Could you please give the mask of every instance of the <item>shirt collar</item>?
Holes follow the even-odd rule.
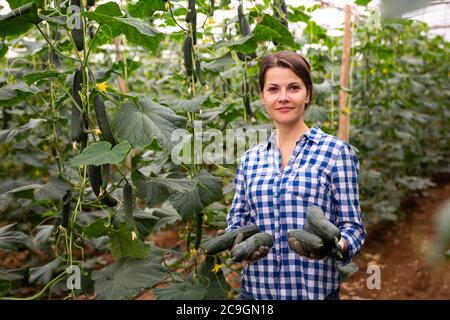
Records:
[[[311,140],[317,144],[319,143],[323,134],[323,131],[318,127],[314,125],[314,126],[309,129],[305,134],[299,137],[299,138],[296,143],[297,145],[300,140],[301,140],[303,136],[306,136],[307,139]],[[276,131],[274,131],[269,138],[267,144],[265,145],[266,149],[264,150],[269,150],[272,144],[276,144]]]

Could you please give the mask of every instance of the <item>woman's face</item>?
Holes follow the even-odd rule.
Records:
[[[289,68],[274,67],[267,70],[265,76],[265,82],[263,90],[260,94],[261,100],[269,115],[275,123],[276,126],[281,125],[292,125],[301,121],[302,121],[305,107],[305,104],[309,102],[309,95],[302,79],[300,78]]]

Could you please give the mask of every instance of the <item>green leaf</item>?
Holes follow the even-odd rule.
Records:
[[[38,267],[30,268],[30,273],[29,282],[39,284],[47,284],[52,278],[53,273],[54,273],[59,266],[61,261],[59,257],[54,260],[42,266]]]
[[[35,128],[42,123],[46,121],[45,119],[31,119],[28,123],[22,126],[17,129],[10,129],[0,130],[0,144],[7,143],[11,142],[15,137]]]
[[[205,207],[216,201],[219,201],[222,197],[222,191],[223,185],[222,178],[214,176],[209,173],[205,170],[201,170],[199,174],[192,180],[195,184],[193,188],[186,192],[174,192],[170,195],[169,200],[183,218],[199,212]]]
[[[0,59],[4,57],[8,51],[8,46],[4,43],[0,43]]]
[[[166,273],[167,269],[159,264],[154,263],[149,261],[130,258],[123,258],[99,271],[92,272],[92,278],[95,282],[94,287],[98,298],[106,300],[118,300],[131,299],[144,289],[152,287],[161,281]]]
[[[116,3],[110,2],[98,7],[94,12],[83,12],[83,16],[87,17],[98,22],[106,34],[111,38],[113,38],[119,35],[124,34],[129,42],[139,45],[151,50],[154,54],[158,50],[160,42],[163,40],[163,34],[151,27],[146,23],[139,19],[131,17],[124,17],[118,16],[120,9]]]
[[[24,101],[26,97],[39,93],[41,90],[34,86],[27,86],[22,83],[13,84],[7,85],[1,88],[0,89],[0,106],[11,105]]]
[[[163,98],[159,100],[160,103],[166,105],[172,109],[176,111],[194,112],[198,112],[203,104],[208,98],[208,96],[197,96],[197,97],[187,100],[178,99],[170,98]]]
[[[191,180],[185,179],[176,179],[160,177],[146,177],[142,175],[137,174],[133,172],[132,177],[133,183],[136,187],[137,191],[137,196],[142,199],[146,202],[147,206],[152,207],[156,205],[161,204],[168,198],[171,192],[187,192],[192,191],[195,187],[195,182]]]
[[[6,0],[12,10],[22,6],[26,4],[31,2],[35,2],[39,7],[42,7],[44,0]]]
[[[35,238],[34,236],[34,241],[37,246],[42,246],[47,243],[52,235],[54,230],[54,226],[52,225],[42,225],[35,228],[39,231],[36,234]]]
[[[150,216],[157,220],[156,221],[152,229],[156,232],[161,231],[161,228],[162,229],[168,225],[172,225],[181,220],[182,218],[172,206],[164,206],[161,208],[153,208],[148,212]]]
[[[147,258],[150,254],[150,246],[145,244],[138,239],[133,240],[132,235],[125,222],[122,222],[117,227],[118,229],[113,231],[109,233],[111,244],[111,250],[114,257],[117,260],[123,257],[131,257],[141,259]]]
[[[198,276],[199,280],[205,287],[207,292],[204,299],[213,300],[226,300],[228,292],[231,288],[225,279],[222,269],[220,269],[217,273],[212,271],[216,263],[217,264],[221,264],[221,257],[207,256],[204,261],[200,266]]]
[[[171,283],[168,287],[164,288],[155,288],[154,293],[158,300],[200,300],[204,298],[207,292],[205,287],[200,283],[198,282],[194,284],[190,281],[187,281],[182,283]]]
[[[0,249],[7,250],[14,250],[23,245],[23,244],[28,238],[29,237],[22,232],[18,231],[11,230],[16,226],[15,222],[14,224],[10,224],[2,227],[0,227]]]
[[[37,14],[38,9],[38,5],[35,3],[33,3],[29,12],[16,16],[12,18],[5,19],[7,15],[0,17],[0,37],[17,36],[22,34],[30,30],[33,26],[38,24],[41,20]],[[15,2],[11,7],[11,9],[15,9],[31,1],[24,1],[20,2]],[[19,5],[16,7],[17,3]]]
[[[27,85],[29,85],[33,84],[39,80],[50,78],[58,78],[58,77],[63,74],[59,72],[54,70],[47,70],[43,71],[38,71],[27,74],[23,77],[24,80]]]
[[[115,126],[121,138],[129,141],[133,146],[142,147],[150,145],[155,138],[160,145],[170,149],[173,144],[171,138],[172,132],[181,127],[185,124],[186,119],[177,115],[170,109],[155,102],[148,98],[141,98],[137,104],[126,102],[122,104],[119,110],[116,114],[115,121]]]
[[[279,20],[272,16],[264,13],[263,20],[257,26],[255,30],[256,37],[259,39],[258,31],[259,33],[258,27],[264,26],[271,29],[277,34],[273,36],[271,40],[294,47],[296,46],[292,35],[289,31],[284,25],[279,22]]]
[[[204,71],[208,71],[216,73],[224,71],[230,68],[234,63],[234,61],[231,55],[232,54],[228,54],[215,60],[210,61],[202,64],[202,68]]]
[[[49,180],[48,183],[44,184],[42,188],[38,190],[38,194],[36,197],[37,200],[50,199],[54,201],[58,201],[63,198],[67,191],[71,189],[71,185],[65,181],[61,178],[52,176]]]
[[[105,226],[106,221],[107,223],[107,218],[103,219],[99,219],[93,222],[87,226],[83,228],[83,232],[86,236],[94,238],[97,238],[108,235],[110,228]]]
[[[308,14],[303,11],[302,9],[294,7],[290,7],[293,12],[293,14],[289,14],[289,22],[304,22],[308,23],[311,18]]]
[[[158,10],[161,11],[166,11],[165,9],[165,5],[163,0],[155,0],[151,1],[145,0],[139,0],[137,3],[128,5],[128,10],[130,14],[134,17],[139,18],[147,18],[152,16],[154,12]]]
[[[357,5],[365,6],[370,2],[372,1],[370,0],[356,0],[355,3]]]
[[[82,153],[74,157],[70,162],[71,166],[95,165],[99,166],[105,164],[116,164],[121,162],[127,155],[131,148],[130,144],[124,140],[118,144],[111,149],[111,143],[104,141],[95,142],[88,145],[82,152]]]

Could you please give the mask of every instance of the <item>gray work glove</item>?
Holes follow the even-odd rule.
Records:
[[[266,246],[261,246],[248,258],[243,260],[245,263],[250,264],[255,262],[263,258],[267,255],[270,250],[270,248]],[[236,237],[234,242],[232,246],[229,250],[230,251],[237,245],[243,241],[244,239],[244,235],[243,233],[239,233]],[[223,230],[219,230],[216,235],[218,236],[226,232]]]

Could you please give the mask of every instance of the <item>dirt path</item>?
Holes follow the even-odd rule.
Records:
[[[359,271],[352,275],[341,285],[341,299],[450,299],[450,262],[440,268],[432,267],[426,262],[425,255],[429,242],[434,238],[432,219],[438,208],[445,200],[450,199],[450,175],[441,176],[435,187],[429,189],[424,197],[411,199],[401,207],[407,215],[406,219],[390,225],[379,225],[369,228],[365,245],[360,255],[353,260],[359,267]],[[379,265],[381,272],[381,288],[369,290],[367,286],[367,278],[371,275],[366,272],[367,266],[372,264]]]

